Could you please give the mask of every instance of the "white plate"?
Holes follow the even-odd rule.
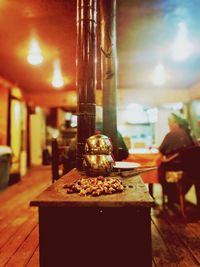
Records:
[[[116,161],[114,166],[112,167],[119,169],[132,169],[142,166],[138,163],[134,162],[130,162]]]

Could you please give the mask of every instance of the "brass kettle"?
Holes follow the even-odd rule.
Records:
[[[112,145],[110,139],[106,136],[101,134],[97,134],[90,137],[86,140],[85,148],[85,152],[83,164],[87,175],[94,176],[102,175],[104,176],[109,175],[113,168],[114,162],[114,160],[111,153],[112,153]]]
[[[86,155],[88,154],[84,155],[84,166],[87,174],[91,176],[95,176],[102,175],[104,176],[109,175],[113,168],[114,162],[114,161],[111,155],[110,154],[108,155],[103,154],[99,155]]]
[[[93,154],[91,155],[97,154],[95,155],[103,154],[107,155],[112,153],[112,145],[110,139],[106,136],[101,134],[97,134],[90,137],[86,140],[85,149],[86,154]]]

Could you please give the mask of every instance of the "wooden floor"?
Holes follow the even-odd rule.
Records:
[[[0,267],[22,267],[26,266],[31,267],[39,267],[38,232],[38,220],[37,209],[33,207],[29,207],[29,202],[49,185],[51,184],[51,174],[49,165],[35,168],[29,171],[27,175],[23,178],[21,182],[11,186],[0,194]],[[194,218],[183,219],[179,214],[169,210],[163,211],[158,205],[152,212],[152,234],[153,256],[153,267],[176,267],[174,266],[187,267],[200,266],[200,219]],[[141,267],[139,266],[134,266],[134,258],[132,267]]]

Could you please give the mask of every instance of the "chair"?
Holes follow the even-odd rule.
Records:
[[[67,150],[68,146],[63,146],[58,144],[58,140],[55,138],[51,140],[52,156],[52,183],[53,183],[61,177],[59,169],[60,169],[60,165],[63,164],[63,159],[62,161],[63,153]],[[62,170],[62,175],[64,174]]]
[[[182,169],[185,175],[182,177],[188,180],[184,180],[189,184],[186,184],[184,190],[186,194],[187,192],[191,186],[192,185],[194,184],[196,193],[197,205],[200,213],[200,147],[199,145],[195,145],[197,146],[194,146],[187,148],[180,152],[180,159],[182,163]]]
[[[179,201],[180,205],[180,210],[183,217],[187,216],[186,215],[185,200],[185,196],[184,194],[182,185],[181,180],[184,174],[183,171],[167,171],[166,174],[166,181],[169,183],[175,183],[176,185],[178,196]],[[162,195],[163,201],[163,205],[165,208],[165,195],[163,191],[163,197]]]
[[[51,165],[52,169],[52,183],[59,178],[59,167],[58,152],[58,146],[57,139],[52,139],[51,143],[52,153],[52,161]]]
[[[181,213],[184,217],[186,216],[185,199],[185,195],[192,185],[194,184],[196,192],[197,204],[200,212],[200,146],[193,146],[191,147],[185,148],[178,153],[177,153],[170,158],[166,159],[164,159],[164,162],[168,162],[174,159],[178,156],[180,160],[181,164],[181,170],[175,171],[167,171],[166,174],[166,181],[170,183],[171,182],[175,183],[177,188],[178,195],[180,206]],[[163,191],[163,206],[165,206],[165,196]]]

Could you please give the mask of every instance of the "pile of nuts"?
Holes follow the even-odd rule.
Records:
[[[122,182],[119,178],[98,176],[99,177],[91,178],[83,178],[78,180],[71,184],[67,184],[63,187],[66,188],[68,194],[73,193],[77,193],[82,196],[90,195],[94,196],[98,196],[104,194],[110,194],[118,192],[122,192],[124,189]]]

